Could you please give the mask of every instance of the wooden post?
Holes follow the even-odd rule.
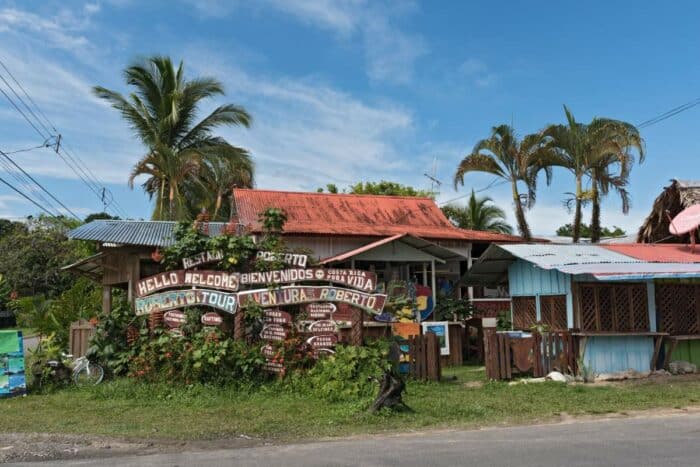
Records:
[[[107,285],[103,285],[102,290],[102,312],[104,316],[110,314],[112,307],[112,290],[111,286]]]
[[[425,334],[426,346],[426,353],[427,379],[434,381],[440,381],[441,377],[441,369],[440,346],[439,341],[435,333],[430,332]]]
[[[245,327],[245,312],[241,309],[239,309],[234,316],[234,340],[245,340],[246,336]]]
[[[437,304],[436,297],[437,299],[436,284],[436,278],[435,261],[433,258],[431,261],[431,281],[432,291],[433,305]]]
[[[351,334],[350,341],[351,345],[362,346],[364,342],[363,335],[364,328],[363,315],[363,310],[356,307],[352,307],[351,322]]]

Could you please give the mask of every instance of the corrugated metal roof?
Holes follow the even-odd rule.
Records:
[[[96,220],[71,230],[68,235],[69,239],[97,241],[103,243],[112,243],[116,244],[161,247],[170,246],[173,242],[173,232],[176,222],[160,221],[107,220]],[[210,235],[220,234],[226,224],[219,222],[209,223]]]
[[[314,193],[245,189],[235,189],[234,194],[238,222],[250,227],[254,231],[259,232],[261,228],[258,215],[266,209],[272,207],[283,209],[288,217],[283,231],[288,234],[339,235],[373,236],[382,237],[407,233],[429,239],[495,242],[508,242],[523,241],[520,237],[495,233],[460,229],[453,226],[432,199],[416,197]]]
[[[466,260],[467,258],[453,251],[418,237],[408,234],[397,234],[346,252],[322,260],[319,264],[327,264],[345,261],[365,252],[395,241],[399,241],[428,254],[434,257],[439,261],[443,262],[449,259],[453,259]]]
[[[560,266],[569,265],[612,263],[638,263],[640,260],[594,245],[573,244],[569,245],[534,244],[514,244],[510,245],[500,245],[500,247],[515,256],[531,262],[544,269],[560,269]]]
[[[700,248],[697,248],[695,252],[692,251],[689,245],[677,244],[649,244],[633,243],[631,244],[607,244],[601,246],[609,250],[629,256],[643,261],[667,263],[700,263]]]

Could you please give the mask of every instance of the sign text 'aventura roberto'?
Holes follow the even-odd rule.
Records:
[[[353,290],[330,286],[287,286],[276,289],[263,289],[239,292],[238,297],[242,306],[251,301],[256,303],[263,307],[272,307],[317,302],[340,302],[349,304],[378,315],[383,310],[387,295],[379,294],[369,294]]]
[[[165,311],[190,306],[207,306],[221,310],[230,313],[235,313],[237,306],[237,298],[235,293],[229,293],[212,290],[199,289],[195,290],[177,290],[165,292],[146,297],[136,298],[135,303],[136,315],[142,315],[149,314],[156,311]]]
[[[203,270],[176,270],[157,274],[143,279],[138,282],[136,292],[138,297],[146,296],[163,289],[190,286],[196,286],[228,291],[237,291],[239,287],[240,279],[239,273],[232,273],[223,271]]]

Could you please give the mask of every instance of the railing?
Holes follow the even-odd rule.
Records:
[[[430,332],[423,335],[411,336],[408,338],[409,374],[413,378],[421,380],[426,380],[439,381],[441,377],[440,345],[437,337],[434,333]]]

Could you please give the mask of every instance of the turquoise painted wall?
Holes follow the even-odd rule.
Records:
[[[700,367],[700,341],[680,341],[673,353],[672,360],[676,361],[679,360],[688,361],[697,365]],[[669,344],[665,344],[665,350],[668,351]]]
[[[555,270],[548,270],[542,269],[529,262],[519,259],[509,265],[508,271],[510,296],[548,295],[569,294],[571,289],[571,285],[570,276]]]
[[[633,369],[640,372],[650,372],[651,359],[653,355],[653,338],[641,336],[621,336],[599,337],[588,337],[584,357],[584,362],[587,367],[592,368],[595,373],[607,373],[624,371],[628,369]]]

